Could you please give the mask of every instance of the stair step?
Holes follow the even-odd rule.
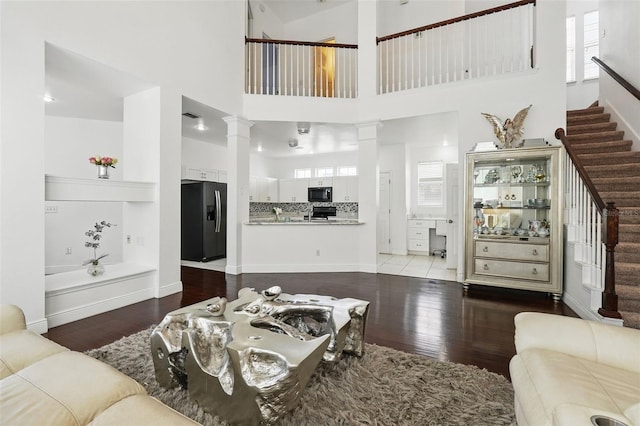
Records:
[[[580,134],[597,132],[604,131],[615,131],[617,127],[617,123],[613,122],[604,122],[600,123],[588,124],[579,125],[575,125],[567,128],[566,135],[575,135]]]
[[[610,202],[614,202],[617,207],[640,207],[640,191],[624,191],[622,192],[600,192],[600,196],[605,203]]]
[[[640,207],[619,207],[619,222],[620,226],[625,225],[640,225]]]
[[[585,133],[581,134],[567,135],[567,139],[572,145],[582,143],[586,143],[600,141],[609,141],[622,140],[624,136],[624,131],[599,131],[601,132]]]
[[[574,116],[587,115],[600,114],[604,112],[604,107],[589,107],[589,108],[573,110],[567,111],[567,117]]]
[[[636,164],[622,164],[615,167],[615,171],[610,165],[603,165],[585,166],[585,169],[590,178],[609,177],[613,175],[617,177],[629,177],[640,176],[640,165]]]
[[[635,243],[631,242],[619,242],[615,248],[615,262],[630,263],[635,263],[640,264],[640,242]]]
[[[619,225],[618,237],[619,243],[640,243],[640,226],[637,224],[629,224],[623,223]]]
[[[592,181],[596,187],[600,192],[623,191],[631,191],[635,190],[640,187],[640,176],[636,176],[634,177],[605,177],[593,178]],[[580,160],[584,162],[581,155]]]
[[[576,154],[591,153],[598,153],[621,152],[630,152],[632,145],[632,141],[626,140],[621,141],[595,142],[588,143],[582,142],[570,145],[572,149]]]
[[[623,311],[619,311],[623,319],[623,323],[624,327],[639,329],[640,329],[640,313],[634,312]]]
[[[610,122],[610,114],[606,114],[581,115],[569,116],[567,118],[567,127],[570,127],[574,125],[579,125],[596,123],[603,122]]]
[[[636,163],[640,164],[640,152],[636,151],[612,151],[603,156],[601,151],[592,153],[592,151],[587,151],[590,153],[585,152],[583,153],[578,153],[578,157],[583,165],[616,165],[630,163]]]

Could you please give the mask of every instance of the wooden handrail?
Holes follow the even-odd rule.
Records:
[[[252,38],[245,37],[245,43],[281,44],[288,45],[296,45],[318,47],[342,48],[353,49],[357,49],[359,45],[355,44],[328,43],[324,42],[309,42],[305,41],[285,40],[266,39]]]
[[[555,137],[562,142],[582,181],[584,183],[603,219],[603,226],[602,241],[605,245],[606,257],[604,290],[602,294],[601,306],[597,312],[604,317],[610,318],[621,319],[621,315],[618,311],[618,297],[615,290],[615,248],[618,243],[619,221],[619,211],[612,202],[605,203],[600,196],[593,183],[570,143],[566,137],[564,129],[558,128],[555,132]]]
[[[488,9],[454,18],[427,25],[409,30],[381,37],[376,37],[376,43],[379,44],[380,42],[408,35],[452,24],[495,13],[530,4],[536,5],[536,0],[524,0]]]
[[[582,163],[573,149],[566,137],[564,129],[558,128],[555,132],[555,137],[562,142],[568,154],[575,166],[577,171],[588,190],[596,205],[600,213],[603,214],[606,208],[606,205],[600,196],[593,183],[586,171]]]
[[[623,87],[633,95],[636,99],[640,100],[640,91],[636,88],[629,82],[621,76],[615,71],[598,58],[594,56],[590,59],[595,63],[608,74]]]

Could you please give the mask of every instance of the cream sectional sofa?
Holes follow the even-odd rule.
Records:
[[[15,305],[0,305],[0,424],[5,425],[153,425],[177,426],[198,424],[146,394],[145,389],[137,382],[104,363],[78,352],[71,351],[27,329],[23,312]]]
[[[598,416],[614,419],[627,425],[640,425],[640,330],[626,328],[557,315],[526,312],[515,316],[516,329],[515,336],[516,354],[510,362],[510,374],[515,393],[516,418],[519,426],[557,425],[562,426],[605,424],[601,419],[594,423]]]

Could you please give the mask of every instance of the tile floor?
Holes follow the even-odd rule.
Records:
[[[398,255],[382,254],[378,254],[378,273],[437,279],[452,281],[456,281],[456,269],[446,269],[446,260],[438,256],[408,255],[404,256]]]
[[[378,254],[377,263],[379,273],[436,279],[452,281],[456,281],[456,269],[446,269],[446,260],[438,256],[428,256],[408,255],[404,256],[384,254]],[[224,272],[227,260],[223,258],[207,262],[181,261],[181,265]]]

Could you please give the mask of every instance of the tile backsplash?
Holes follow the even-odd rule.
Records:
[[[319,202],[311,203],[307,202],[297,203],[276,203],[250,202],[250,216],[261,216],[271,214],[274,207],[279,207],[283,211],[282,216],[299,216],[307,214],[312,207],[313,206],[329,206],[336,207],[337,216],[358,218],[358,202],[346,203],[325,203]]]

